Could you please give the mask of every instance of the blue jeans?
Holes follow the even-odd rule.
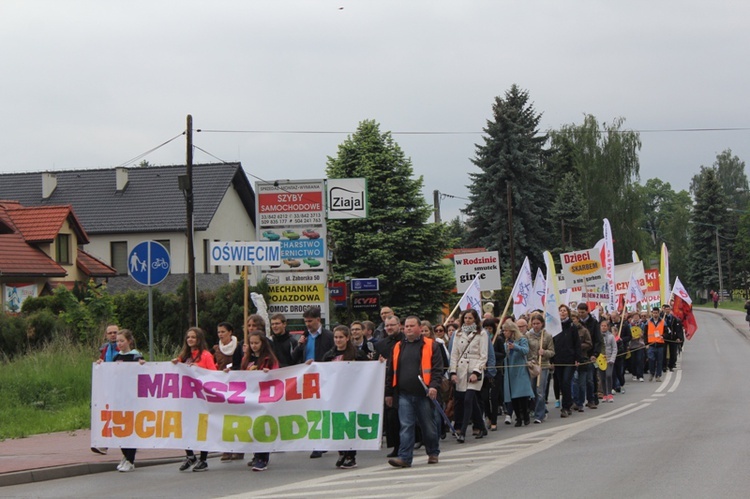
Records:
[[[537,386],[538,378],[532,378],[532,389],[536,394],[536,398],[534,408],[534,418],[543,421],[546,413],[545,392],[545,387],[546,387],[549,374],[549,368],[542,368],[539,377],[541,379]]]
[[[434,403],[425,395],[415,395],[400,393],[398,399],[398,411],[400,423],[400,446],[398,450],[399,458],[408,463],[412,463],[415,440],[415,428],[418,420],[422,433],[422,440],[428,456],[437,456],[439,452],[439,440],[437,430],[435,426]]]
[[[586,396],[589,374],[589,369],[587,365],[586,367],[576,370],[572,384],[572,394],[574,403],[580,408],[584,406],[586,401]]]
[[[663,358],[664,350],[663,346],[657,346],[654,343],[648,350],[649,371],[651,376],[655,376],[658,378],[662,376],[663,362]]]

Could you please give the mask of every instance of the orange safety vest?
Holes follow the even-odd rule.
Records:
[[[664,344],[664,331],[665,325],[663,320],[660,320],[656,326],[651,319],[648,322],[647,334],[648,342],[649,344],[653,343]],[[654,334],[658,331],[659,335],[658,337]]]
[[[425,384],[429,387],[431,379],[431,373],[432,365],[431,361],[433,340],[429,338],[423,337],[423,345],[421,359],[421,366],[422,378]],[[400,353],[400,349],[401,341],[394,346],[392,355],[393,377],[392,387],[397,387],[398,362]]]

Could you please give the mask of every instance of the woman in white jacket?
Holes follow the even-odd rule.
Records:
[[[483,380],[482,377],[486,367],[488,351],[488,335],[480,326],[480,319],[476,310],[470,309],[461,313],[451,352],[450,369],[451,380],[455,385],[455,421],[461,425],[457,438],[459,443],[463,443],[469,422],[472,418],[472,412],[476,411],[476,420],[481,422],[481,426],[473,429],[477,432],[476,438],[481,438],[487,435],[487,430],[484,424],[479,405],[479,398]]]

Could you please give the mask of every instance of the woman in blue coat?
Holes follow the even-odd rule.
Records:
[[[511,402],[516,418],[515,427],[530,424],[529,405],[528,401],[533,395],[529,374],[526,365],[527,355],[529,351],[529,345],[527,340],[513,321],[504,321],[502,328],[505,339],[505,346],[506,356],[504,360],[505,375],[504,380],[504,402]]]

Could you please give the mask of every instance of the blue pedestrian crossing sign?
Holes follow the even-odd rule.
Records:
[[[153,286],[162,282],[169,273],[171,263],[169,253],[163,245],[155,241],[144,241],[135,246],[130,253],[128,259],[128,265],[129,273],[134,280],[140,284],[148,286]]]

